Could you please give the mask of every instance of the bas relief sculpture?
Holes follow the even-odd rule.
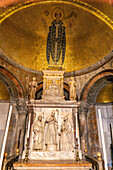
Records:
[[[43,126],[42,117],[43,116],[39,115],[33,126],[34,137],[33,138],[33,149],[36,150],[43,150],[43,146],[44,134],[44,130]]]
[[[60,89],[56,83],[55,80],[52,80],[51,84],[48,88],[45,93],[45,95],[49,96],[58,97],[56,96],[61,97],[62,97],[62,95]]]
[[[72,138],[73,140],[72,131],[72,126],[70,121],[69,121],[67,116],[65,116],[63,122],[61,126],[61,134],[60,132],[61,140],[61,150],[64,151],[68,151],[66,152],[73,151],[74,145],[73,147],[73,142]]]
[[[72,78],[71,76],[71,81],[69,82],[70,90],[70,100],[72,100],[76,101],[76,83],[73,76]]]
[[[35,95],[37,87],[37,82],[35,77],[33,77],[33,81],[29,82],[29,94],[30,100],[31,100],[35,99]]]
[[[51,115],[50,113],[47,117],[46,116],[44,121],[42,121],[42,116],[40,115],[38,116],[36,121],[34,122],[33,127],[33,134],[34,132],[33,139],[33,150],[38,151],[57,151],[70,152],[74,152],[73,133],[72,134],[73,130],[72,123],[69,119],[68,116],[63,115],[63,116],[60,115],[58,109],[55,110],[57,111],[53,110],[51,111]]]
[[[50,116],[47,117],[45,123],[45,127],[47,124],[47,129],[45,133],[46,133],[45,142],[45,143],[47,146],[47,150],[54,150],[55,149],[56,151],[57,139],[57,121],[55,117],[55,111],[53,110]]]

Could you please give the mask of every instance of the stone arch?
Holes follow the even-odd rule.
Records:
[[[89,103],[94,104],[96,104],[97,95],[98,95],[101,89],[105,86],[109,84],[113,81],[113,75],[108,75],[104,76],[97,80],[92,86],[89,90],[87,96],[87,101],[89,101]]]
[[[24,91],[22,86],[16,77],[5,68],[1,66],[0,67],[0,79],[2,83],[3,81],[3,83],[7,88],[9,92],[10,96],[10,100],[11,98],[13,100],[18,98],[19,97],[24,97]]]
[[[109,84],[113,81],[113,70],[111,69],[109,70],[105,70],[101,72],[100,72],[91,78],[85,85],[81,93],[80,99],[81,101],[80,109],[79,113],[80,123],[79,125],[80,129],[80,136],[81,140],[82,150],[84,150],[84,148],[87,148],[89,154],[96,156],[97,152],[100,151],[99,144],[98,132],[97,125],[96,113],[95,109],[96,99],[98,94],[103,87]]]
[[[97,101],[96,100],[97,95],[102,88],[106,85],[112,82],[113,78],[113,69],[109,69],[111,70],[106,70],[99,73],[91,78],[85,85],[81,93],[80,99],[81,101],[83,100],[87,100],[88,103],[93,104]]]

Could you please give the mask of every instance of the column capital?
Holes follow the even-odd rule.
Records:
[[[22,115],[26,115],[28,108],[27,110],[27,106],[24,98],[18,98],[16,101],[16,107],[18,111],[18,114]]]
[[[90,103],[86,100],[82,101],[81,102],[80,106],[80,110],[84,111],[83,110],[87,112],[88,108],[89,110]]]

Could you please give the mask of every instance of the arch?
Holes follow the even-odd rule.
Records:
[[[101,89],[98,94],[96,100],[96,104],[101,104],[99,103],[104,104],[108,104],[113,103],[113,79],[112,79],[110,84],[107,85],[102,88]]]
[[[4,83],[0,80],[0,101],[9,101],[10,100],[10,96],[8,88],[6,87]]]
[[[11,80],[7,77],[0,73],[0,79],[2,83],[3,81],[3,83],[7,88],[9,92],[10,96],[10,100],[12,98],[17,98],[18,97],[18,93],[16,88]]]
[[[18,98],[19,97],[24,97],[24,91],[22,86],[16,77],[10,72],[5,68],[1,66],[0,67],[0,79],[4,84],[7,88],[9,92],[11,98],[14,99]]]
[[[113,71],[112,69],[110,70],[106,70],[101,72],[94,76],[87,82],[82,91],[80,98],[80,100],[86,100],[90,103],[95,104],[96,102],[96,98],[100,90],[105,86],[109,84],[113,81]]]

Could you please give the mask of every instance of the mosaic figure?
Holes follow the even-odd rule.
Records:
[[[65,27],[63,26],[63,22],[61,20],[63,17],[63,13],[61,9],[59,8],[55,8],[53,12],[53,16],[54,20],[49,28],[49,31],[47,39],[47,61],[49,65],[50,60],[50,56],[51,56],[54,63],[57,64],[58,60],[59,62],[60,57],[62,57],[62,64],[63,64],[65,57],[66,42]]]

